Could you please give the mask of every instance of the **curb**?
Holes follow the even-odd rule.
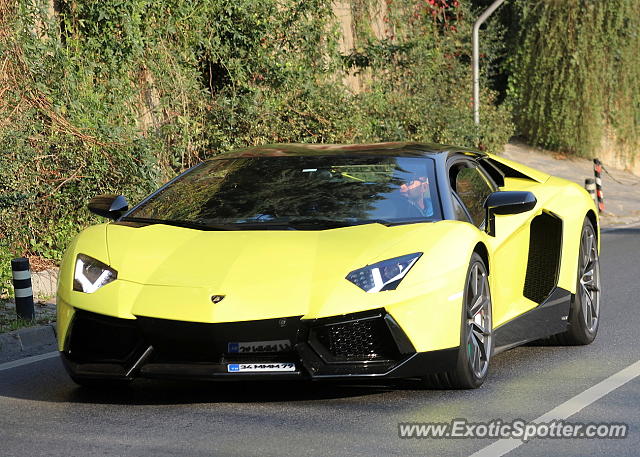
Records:
[[[55,350],[57,346],[55,328],[55,323],[46,325],[26,328],[2,334],[0,334],[0,362],[7,361],[28,356],[41,354]]]
[[[633,221],[635,222],[630,222],[626,224],[616,225],[610,225],[602,226],[601,229],[601,233],[605,233],[612,232],[623,229],[628,229],[639,228],[640,226],[640,221]]]

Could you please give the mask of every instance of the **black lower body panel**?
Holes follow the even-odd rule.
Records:
[[[422,353],[417,353],[403,331],[384,309],[323,319],[305,320],[296,317],[213,324],[176,321],[145,317],[139,317],[133,320],[119,319],[78,310],[71,325],[65,349],[61,355],[67,369],[74,378],[101,378],[124,379],[144,378],[242,380],[347,379],[410,378],[448,370],[455,366],[458,348]]]
[[[528,342],[548,337],[563,332],[567,329],[569,312],[573,295],[567,290],[556,287],[543,303],[495,329],[494,334],[495,347],[494,352],[501,352]]]

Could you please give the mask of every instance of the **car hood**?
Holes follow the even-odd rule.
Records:
[[[403,238],[415,230],[416,225],[392,227],[375,224],[317,231],[296,230],[222,231],[204,231],[157,224],[134,228],[111,223],[107,228],[107,242],[109,262],[118,272],[119,279],[150,285],[190,287],[214,287],[223,292],[232,286],[257,287],[266,282],[272,287],[277,284],[284,288],[291,287],[292,283],[303,284],[310,288],[311,283],[323,279],[344,278],[350,271],[370,263],[380,253],[389,250]]]
[[[82,232],[69,247],[62,262],[58,299],[77,308],[122,318],[148,317],[198,322],[228,322],[300,316],[310,319],[381,308],[395,309],[429,294],[432,300],[441,302],[458,289],[468,266],[468,254],[478,241],[479,231],[470,224],[456,221],[442,221],[389,227],[375,224],[315,231],[277,230],[255,231],[204,231],[157,224],[139,227],[111,223],[91,227]],[[349,272],[375,262],[415,252],[424,253],[396,290],[380,293],[367,293],[346,279]],[[108,264],[118,272],[117,280],[90,294],[72,291],[75,259],[81,252]]]
[[[118,284],[112,290],[118,298],[118,315],[144,316],[188,321],[217,322],[264,319],[286,316],[316,316],[383,307],[391,297],[386,294],[368,294],[344,278],[353,270],[380,260],[419,251],[421,243],[416,243],[412,233],[437,224],[423,223],[394,227],[375,224],[316,231],[290,230],[230,231],[205,231],[162,225],[137,227],[109,224],[106,230],[109,264],[118,271]],[[213,302],[213,296],[225,296],[219,303]]]

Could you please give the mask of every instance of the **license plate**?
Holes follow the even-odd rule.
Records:
[[[286,352],[291,350],[292,346],[289,340],[274,340],[270,341],[240,342],[228,342],[228,353],[254,353],[277,352]]]
[[[232,373],[233,372],[291,372],[295,371],[295,363],[241,363],[239,364],[228,364],[227,366],[228,372]]]

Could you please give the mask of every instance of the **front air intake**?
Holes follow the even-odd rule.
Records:
[[[141,347],[143,343],[142,337],[137,328],[135,320],[121,319],[80,310],[76,310],[71,327],[67,350],[70,359],[75,362],[86,363],[117,363],[126,364]]]
[[[367,315],[362,317],[356,316],[349,318],[345,316],[342,321],[328,322],[321,320],[310,328],[309,342],[316,352],[328,363],[382,361],[396,360],[400,355],[396,344],[382,313],[377,313],[373,315]]]

